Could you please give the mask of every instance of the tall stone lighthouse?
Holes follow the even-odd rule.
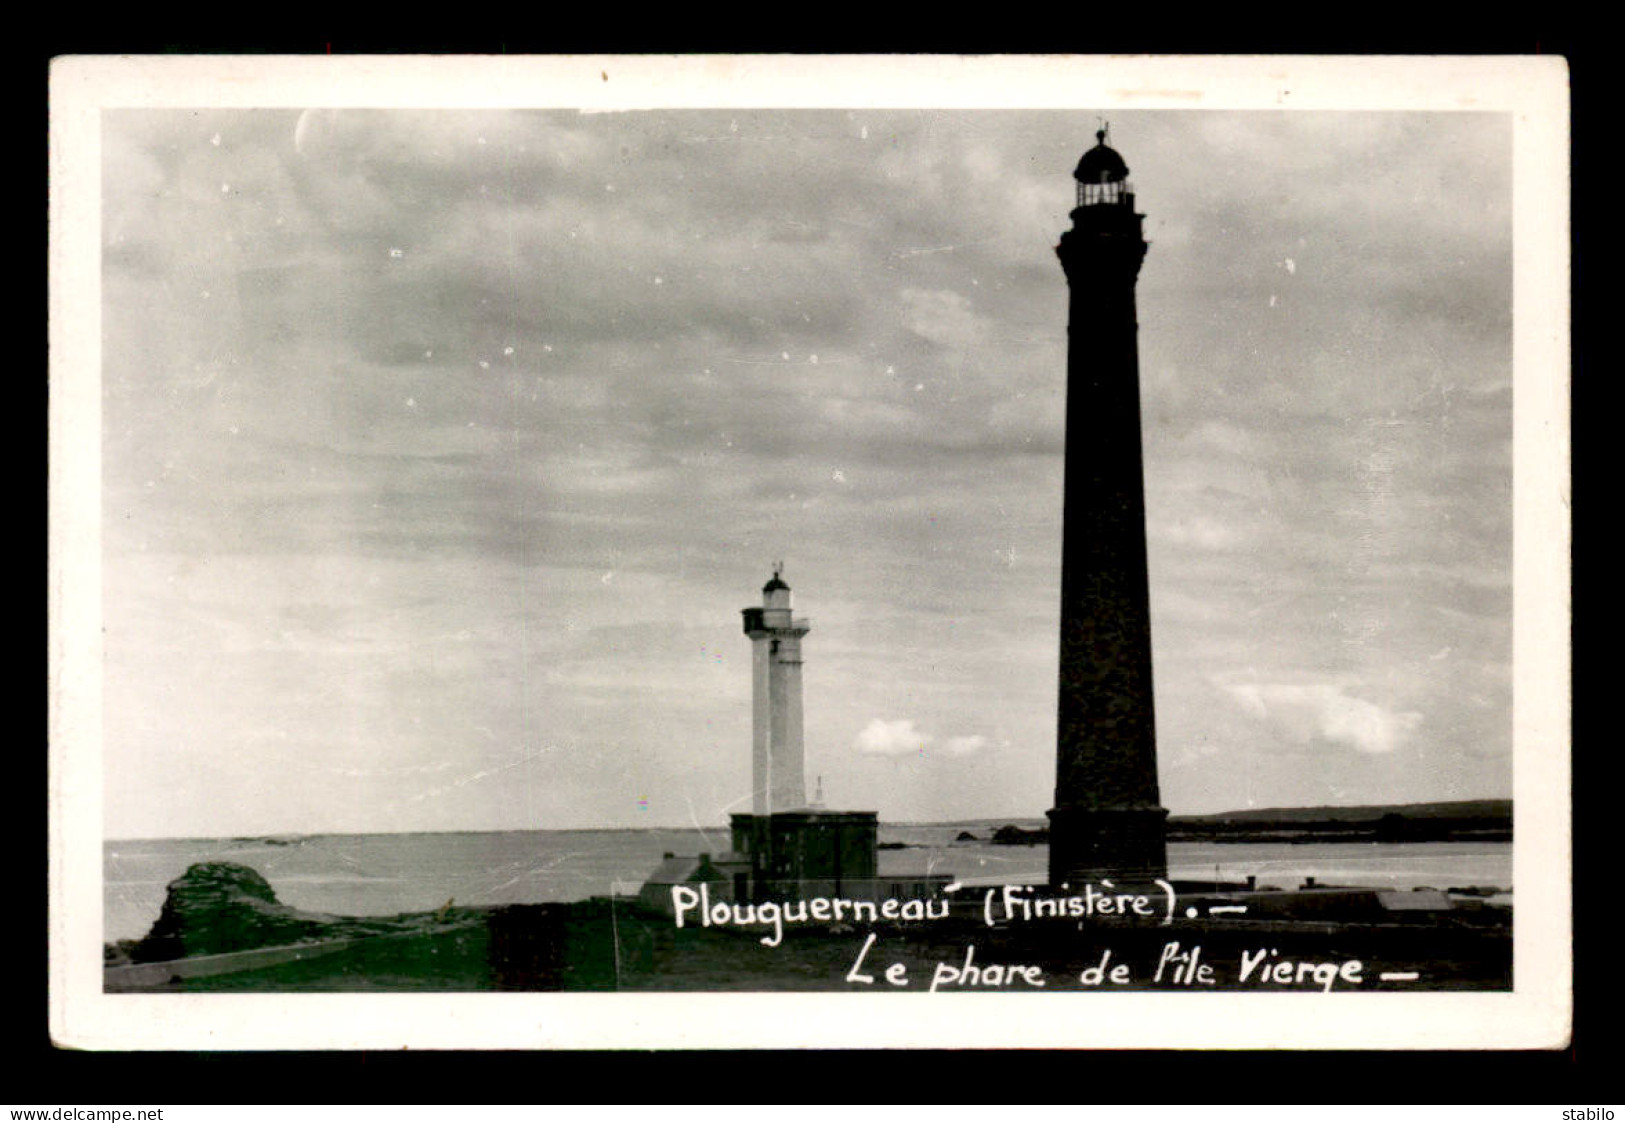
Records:
[[[792,617],[789,585],[782,580],[782,569],[776,566],[772,578],[763,586],[763,606],[742,609],[744,630],[753,645],[753,749],[752,754],[753,814],[759,816],[806,808],[803,729],[801,640],[810,630],[809,621]]]
[[[1104,879],[1143,880],[1166,875],[1166,810],[1160,806],[1155,739],[1137,345],[1136,279],[1147,248],[1125,160],[1109,146],[1104,128],[1076,167],[1077,205],[1056,249],[1070,289],[1056,801],[1050,815],[1050,884],[1079,884]]]

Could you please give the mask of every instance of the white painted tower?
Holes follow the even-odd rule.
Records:
[[[804,771],[801,638],[811,630],[808,619],[792,617],[790,587],[781,579],[781,567],[776,567],[773,576],[763,588],[763,606],[743,608],[744,632],[753,641],[753,815],[760,816],[807,808]]]

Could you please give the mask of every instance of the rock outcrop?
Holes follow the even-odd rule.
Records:
[[[128,950],[132,962],[154,962],[306,942],[390,934],[439,926],[453,919],[449,905],[438,913],[372,918],[343,917],[301,911],[280,902],[268,881],[251,867],[225,862],[196,863],[170,884],[161,915],[145,937]]]

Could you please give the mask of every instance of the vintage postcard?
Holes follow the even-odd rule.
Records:
[[[1123,1047],[1560,1048],[1570,1032],[1567,69],[1555,58],[691,58],[62,58],[52,71],[51,508],[51,1034],[87,1048]]]

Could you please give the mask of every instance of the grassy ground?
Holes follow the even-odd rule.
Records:
[[[1340,976],[1334,990],[1507,990],[1512,984],[1510,926],[1500,909],[1440,922],[1331,924],[1273,921],[1179,921],[1168,927],[1051,922],[994,930],[968,918],[914,925],[787,929],[779,947],[761,944],[762,930],[683,927],[619,900],[488,909],[486,923],[451,931],[362,941],[322,958],[209,977],[171,980],[160,991],[895,991],[884,979],[887,968],[900,962],[908,990],[951,989],[1026,991],[1040,977],[1046,990],[1322,990],[1328,973],[1296,975],[1287,983],[1240,978],[1243,954],[1263,965],[1361,962],[1358,986]],[[1158,980],[1155,968],[1171,943],[1181,955],[1199,946],[1213,983],[1175,981],[1171,962]],[[1109,951],[1108,967],[1128,966],[1127,982],[1088,985],[1081,976]],[[847,981],[871,932],[876,936],[860,968],[874,984]],[[972,987],[946,972],[962,972],[968,947],[979,972]],[[991,987],[987,967],[1033,966],[1037,972],[998,971]],[[1379,973],[1411,973],[1416,980],[1381,981]]]

